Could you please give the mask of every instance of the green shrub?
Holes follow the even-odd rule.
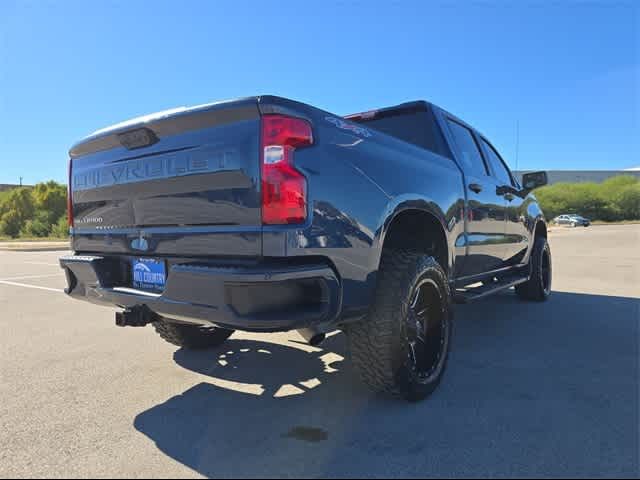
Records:
[[[635,184],[626,186],[617,194],[616,199],[617,205],[621,212],[624,220],[633,220],[640,219],[640,182],[636,182]]]
[[[17,188],[12,190],[11,190],[4,196],[0,205],[0,216],[1,216],[10,211],[15,211],[15,213],[23,222],[32,217],[34,213],[34,201],[29,188]]]
[[[55,223],[66,211],[67,193],[67,187],[54,181],[39,183],[31,190],[34,207],[38,210],[48,212],[48,217],[47,222],[51,225]]]
[[[51,236],[57,238],[68,238],[69,234],[69,230],[68,221],[66,215],[63,215],[53,226],[51,232]]]
[[[34,188],[19,187],[0,194],[0,234],[15,238],[20,235],[31,237],[44,237],[52,235],[62,238],[68,236],[68,228],[66,224],[66,199],[67,191],[66,186],[53,181],[38,183]]]
[[[537,189],[535,193],[547,218],[551,219],[561,214],[579,214],[594,220],[612,221],[640,219],[640,180],[632,176],[619,176],[611,178],[600,184],[592,183],[559,183]]]
[[[3,194],[0,204],[0,235],[6,235],[14,238],[18,236],[26,221],[32,217],[34,213],[33,199],[29,188],[17,188]]]
[[[34,217],[26,221],[20,232],[21,235],[27,237],[46,237],[50,235],[52,226],[49,220],[50,213],[39,209],[34,215]]]
[[[3,213],[0,217],[0,234],[8,236],[13,238],[17,238],[24,224],[24,221],[20,215],[16,210],[10,210]]]

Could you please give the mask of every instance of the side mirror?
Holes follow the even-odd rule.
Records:
[[[522,184],[525,190],[530,191],[542,186],[547,185],[548,181],[547,172],[544,171],[534,172],[523,174]]]

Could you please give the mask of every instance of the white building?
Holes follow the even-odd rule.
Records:
[[[548,176],[549,184],[564,182],[574,183],[579,182],[591,182],[600,183],[609,178],[622,175],[631,175],[640,178],[640,167],[623,170],[586,170],[582,171],[574,170],[547,170]],[[519,171],[514,172],[517,178],[521,178],[523,173],[527,173],[530,171]]]

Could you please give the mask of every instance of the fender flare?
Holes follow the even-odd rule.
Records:
[[[443,265],[449,272],[453,272],[453,260],[455,257],[454,245],[450,238],[449,230],[446,225],[445,214],[437,203],[423,196],[414,194],[407,194],[394,197],[388,203],[380,219],[376,228],[375,235],[372,247],[373,256],[372,260],[372,266],[377,272],[380,262],[383,248],[386,237],[392,223],[401,213],[411,210],[423,212],[430,215],[438,222],[441,227],[441,231],[444,236],[447,243],[447,266]]]
[[[539,224],[543,225],[548,235],[548,226],[546,221],[543,215],[539,213],[535,218],[532,223],[532,227],[530,231],[531,237],[526,254],[527,263],[528,263],[532,252],[535,241],[535,233],[537,229]]]
[[[537,229],[539,224],[541,224],[544,226],[545,232],[549,233],[548,232],[548,226],[547,222],[543,216],[539,215],[535,220],[534,225],[532,232],[532,235],[535,236],[535,232]]]

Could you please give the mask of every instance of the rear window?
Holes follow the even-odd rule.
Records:
[[[357,123],[366,124],[367,126],[410,143],[421,147],[443,156],[451,157],[449,150],[445,143],[440,130],[431,111],[412,109],[408,111],[394,111],[394,110],[379,112],[374,118],[355,118],[351,120]]]

